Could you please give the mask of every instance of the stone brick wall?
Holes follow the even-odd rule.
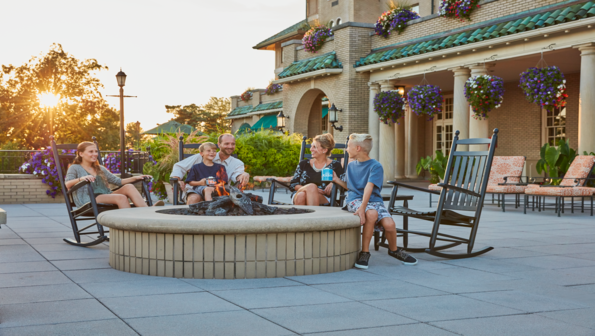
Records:
[[[65,203],[62,194],[60,193],[54,198],[46,194],[48,187],[46,184],[42,183],[41,179],[29,174],[0,174],[0,204],[23,204],[46,203]]]
[[[558,3],[565,0],[499,0],[484,4],[475,10],[471,16],[471,22],[457,20],[448,18],[438,17],[431,18],[420,22],[411,24],[401,35],[391,34],[389,38],[385,38],[378,36],[373,36],[371,45],[373,49],[378,48],[422,37],[429,35],[464,27],[485,21],[513,14]]]

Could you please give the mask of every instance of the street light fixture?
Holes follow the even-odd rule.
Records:
[[[49,115],[49,134],[53,136],[53,117],[52,108],[56,106],[59,102],[60,100],[60,96],[58,95],[53,94],[49,92],[45,92],[41,94],[40,93],[39,98],[40,106],[46,109]]]
[[[125,83],[127,75],[121,70],[117,73],[117,75],[116,76],[118,84],[118,86],[123,87],[125,86]]]
[[[280,112],[277,116],[277,127],[281,132],[286,126],[286,119],[289,119],[289,117],[284,115],[282,110]]]
[[[342,112],[342,109],[337,109],[334,103],[333,103],[330,108],[328,112],[329,112],[329,121],[334,129],[340,131],[338,132],[342,132],[343,131],[343,127],[342,125],[338,127],[334,124],[338,122],[338,116],[337,112]]]

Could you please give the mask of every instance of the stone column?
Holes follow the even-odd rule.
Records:
[[[370,157],[376,160],[379,160],[379,135],[380,123],[378,115],[374,110],[374,99],[376,95],[380,92],[380,85],[376,83],[369,82],[368,85],[370,87],[369,98],[369,105],[368,128],[368,133],[372,136],[373,140],[373,145]]]
[[[406,177],[412,179],[416,179],[418,176],[416,172],[416,166],[419,159],[418,150],[418,116],[412,112],[410,108],[407,108],[408,117],[407,120],[407,162]]]
[[[395,132],[394,127],[389,124],[380,123],[379,128],[379,162],[382,164],[384,172],[384,182],[390,180],[394,180],[395,176]],[[380,81],[381,91],[389,91],[394,89],[394,85],[389,81]]]
[[[451,69],[454,73],[453,105],[453,134],[458,130],[460,132],[459,137],[461,139],[465,139],[469,138],[469,105],[464,94],[464,87],[466,82],[470,75],[470,69],[463,67],[459,67]],[[460,146],[458,150],[467,150],[469,146]]]
[[[580,50],[581,54],[580,83],[579,106],[578,154],[582,155],[585,150],[588,153],[595,152],[595,94],[593,94],[593,88],[595,88],[595,43],[590,43],[578,46],[574,46]]]
[[[394,124],[395,130],[395,176],[396,179],[402,179],[406,178],[405,165],[405,128],[406,119],[410,119],[410,115],[405,118],[405,115],[398,120],[398,124]]]
[[[469,107],[469,138],[489,138],[490,136],[488,120],[478,120],[474,118],[474,113],[471,107]],[[482,64],[477,64],[469,67],[471,71],[471,76],[487,75],[489,67],[486,67]],[[487,150],[487,146],[480,146],[482,147],[486,147],[485,149],[473,148],[471,149]]]

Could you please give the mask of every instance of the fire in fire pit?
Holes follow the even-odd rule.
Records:
[[[243,193],[237,188],[231,186],[228,194],[230,195],[214,197],[212,201],[207,201],[188,205],[190,208],[158,210],[157,212],[161,213],[179,215],[210,216],[251,216],[270,215],[291,214],[310,213],[314,210],[291,208],[282,208],[274,207],[262,204],[263,198],[259,196],[248,193]]]

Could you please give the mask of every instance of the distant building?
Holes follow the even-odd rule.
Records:
[[[392,33],[388,39],[374,34],[374,24],[383,11],[388,10],[383,0],[307,0],[307,18],[255,45],[254,49],[275,51],[274,83],[283,84],[283,90],[273,95],[263,95],[263,90],[255,90],[252,100],[241,102],[238,96],[232,97],[232,111],[230,117],[236,130],[243,123],[254,125],[261,117],[275,114],[282,109],[287,119],[287,130],[312,137],[325,131],[334,132],[323,119],[323,97],[344,111],[339,114],[339,124],[344,127],[343,133],[333,132],[338,141],[343,141],[351,133],[370,133],[375,139],[372,155],[383,163],[387,179],[416,178],[415,166],[421,156],[433,155],[436,149],[448,153],[455,130],[459,130],[462,137],[489,137],[493,128],[500,128],[497,155],[519,155],[527,157],[527,174],[536,175],[534,167],[542,144],[568,138],[572,148],[595,153],[595,1],[575,0],[484,0],[473,13],[470,22],[441,17],[437,14],[440,0],[421,0],[413,4],[422,18],[412,21],[402,34]],[[424,72],[429,82],[442,88],[445,100],[442,113],[432,120],[413,114],[408,110],[398,124],[388,126],[379,122],[372,103],[377,92],[399,89],[406,91],[421,82]],[[566,76],[568,100],[565,108],[549,112],[527,101],[519,86],[519,73],[536,65],[542,52],[548,65],[557,65]],[[475,120],[464,96],[464,83],[470,76],[481,74],[497,75],[505,80],[504,102],[501,107],[492,111],[487,120]],[[316,53],[305,52],[301,39],[304,34],[303,23],[317,21],[324,24],[332,21],[334,36]]]

